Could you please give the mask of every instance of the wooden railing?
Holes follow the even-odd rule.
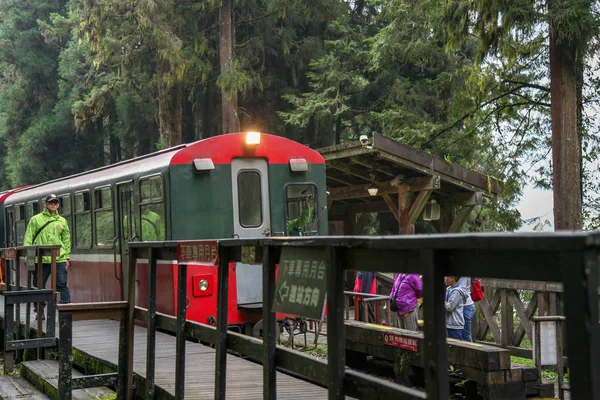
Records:
[[[489,333],[493,342],[509,350],[515,355],[532,359],[531,345],[534,341],[532,318],[536,316],[563,316],[563,285],[559,283],[547,282],[501,280],[486,279],[481,281],[484,288],[485,298],[477,304],[477,310],[473,325],[474,327],[473,336],[476,340],[490,341]]]
[[[350,237],[231,239],[219,241],[219,256],[216,327],[186,321],[186,307],[187,263],[178,264],[178,305],[176,318],[163,316],[156,312],[156,278],[157,260],[175,260],[177,242],[130,243],[130,254],[125,283],[127,304],[115,304],[116,317],[122,318],[119,362],[118,397],[131,400],[133,393],[133,327],[136,319],[144,320],[148,326],[146,383],[145,394],[155,393],[154,370],[156,329],[168,326],[177,333],[175,381],[175,399],[185,399],[185,336],[195,337],[216,346],[214,399],[226,399],[227,353],[232,350],[263,364],[264,399],[273,400],[277,398],[276,371],[282,368],[328,389],[330,399],[344,399],[347,395],[359,398],[449,399],[448,351],[446,337],[443,276],[469,276],[507,280],[541,280],[564,284],[564,308],[567,343],[570,354],[569,365],[573,398],[582,399],[600,398],[600,333],[598,294],[600,279],[600,234],[586,233],[557,233],[553,234],[517,234],[437,235],[433,237]],[[419,273],[424,277],[424,344],[419,351],[424,366],[425,390],[420,391],[347,368],[345,355],[344,294],[344,269],[370,271]],[[315,250],[323,254],[328,309],[327,324],[327,362],[276,345],[278,334],[273,307],[275,299],[275,273],[283,248],[294,248],[314,254]],[[263,340],[228,331],[229,263],[242,260],[242,247],[254,247],[263,271]],[[136,266],[139,258],[148,261],[148,292],[137,295],[147,296],[149,307],[145,310],[135,306]],[[519,305],[508,290],[488,294],[487,301],[492,310],[500,303]],[[80,380],[76,386],[85,386],[95,380],[115,382],[112,375]],[[60,358],[68,363],[69,345],[60,348]],[[524,325],[504,338],[514,339],[519,329],[527,331]],[[61,312],[74,312],[78,306],[73,305]]]
[[[437,235],[433,237],[348,237],[231,239],[219,241],[218,315],[215,328],[187,322],[184,318],[185,310],[179,310],[177,319],[172,321],[182,347],[178,344],[177,352],[183,356],[184,336],[193,328],[202,341],[216,344],[215,399],[226,398],[227,352],[233,350],[263,363],[264,399],[277,399],[275,370],[282,368],[328,388],[330,399],[343,399],[347,395],[363,398],[368,392],[371,398],[414,398],[449,399],[449,384],[446,339],[443,276],[473,276],[503,280],[541,280],[564,285],[564,308],[567,342],[571,357],[569,361],[572,396],[576,398],[600,398],[600,329],[597,293],[600,271],[600,235],[588,233],[558,233],[554,234],[519,234]],[[344,316],[345,307],[343,274],[345,269],[368,271],[419,273],[424,277],[424,344],[422,354],[425,376],[425,393],[354,371],[346,367]],[[302,249],[320,249],[326,254],[328,359],[327,364],[276,346],[277,326],[272,306],[275,298],[275,271],[282,249],[288,247]],[[240,260],[241,249],[248,246],[256,248],[255,254],[262,256],[263,280],[263,341],[229,332],[227,320],[229,281],[229,262]],[[134,270],[136,257],[149,259],[151,274],[154,257],[164,258],[152,252],[175,246],[171,243],[131,243],[132,254],[130,265]],[[498,303],[513,304],[527,316],[521,300],[515,300],[508,289],[497,294],[488,290],[487,300],[494,308]],[[176,398],[184,398],[184,359],[177,359]],[[161,323],[155,310],[149,309],[146,313],[150,336]],[[526,322],[511,335],[504,335],[512,340],[517,332],[528,330]],[[185,281],[182,277],[187,266],[179,264],[180,283]],[[150,337],[147,358],[153,359]]]
[[[54,245],[44,245],[40,246],[26,246],[0,249],[0,257],[5,268],[4,282],[0,288],[1,293],[4,297],[4,309],[3,342],[2,351],[6,370],[12,370],[14,363],[22,358],[19,352],[37,349],[37,358],[43,358],[45,353],[44,348],[56,347],[55,328],[55,316],[56,306],[59,296],[56,292],[56,272],[57,264],[56,260],[59,255],[60,246]],[[48,308],[47,333],[46,338],[42,338],[42,313],[38,313],[36,327],[36,337],[31,339],[31,305],[36,302],[38,310],[42,310],[42,303],[46,303]],[[42,256],[50,256],[51,261],[50,288],[46,291],[43,287]],[[25,275],[26,282],[23,286],[21,272],[21,263],[22,259],[26,259],[27,271]],[[21,308],[24,304],[25,308],[25,319],[22,321]],[[33,282],[33,271],[37,271],[38,282]],[[39,289],[34,289],[34,284]]]

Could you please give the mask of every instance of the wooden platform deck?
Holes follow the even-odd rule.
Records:
[[[119,322],[110,320],[98,321],[75,321],[73,331],[73,348],[104,363],[117,364],[118,350],[118,334]],[[215,350],[208,346],[188,341],[186,345],[185,399],[212,399],[214,395],[215,363]],[[261,365],[232,355],[227,355],[227,399],[263,399],[263,377]],[[156,339],[156,363],[155,384],[173,397],[175,392],[175,336],[157,332]],[[285,374],[277,372],[277,394],[279,399],[327,399],[327,390],[323,388]],[[146,367],[146,329],[136,326],[134,344],[134,373],[140,377],[145,377]],[[0,319],[3,323],[4,306],[2,295],[0,298]],[[21,312],[23,322],[25,314],[23,306]]]

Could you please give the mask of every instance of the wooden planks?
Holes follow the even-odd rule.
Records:
[[[92,320],[90,321],[76,321],[73,325],[73,347],[101,362],[88,362],[88,369],[93,365],[117,365],[118,357],[118,340],[119,322],[111,320]],[[215,349],[188,341],[186,346],[185,375],[185,399],[208,399],[214,397],[215,357]],[[227,399],[263,399],[263,367],[251,361],[227,354]],[[155,383],[171,399],[175,393],[175,364],[176,344],[174,336],[157,332],[155,352],[156,358]],[[327,390],[277,371],[277,397],[283,399],[327,399]],[[134,330],[134,374],[145,378],[146,370],[146,350],[147,338],[146,329],[136,326]],[[144,395],[142,386],[138,391],[137,395]],[[92,373],[99,373],[103,371],[88,371]],[[3,299],[0,295],[0,306]]]

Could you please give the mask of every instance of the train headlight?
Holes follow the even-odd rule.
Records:
[[[198,282],[198,289],[202,292],[204,292],[208,290],[209,286],[209,284],[208,280],[204,279],[203,279]]]
[[[246,144],[249,145],[256,145],[260,144],[261,138],[261,133],[259,132],[247,132],[246,135]]]

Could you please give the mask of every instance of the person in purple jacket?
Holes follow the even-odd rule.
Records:
[[[397,305],[397,325],[399,328],[416,331],[418,330],[418,323],[417,300],[423,297],[423,289],[422,282],[418,274],[407,274],[401,273],[396,278],[390,295],[391,301],[395,301]]]

